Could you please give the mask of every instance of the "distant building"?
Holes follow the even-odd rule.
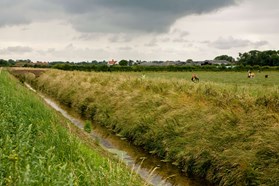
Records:
[[[165,64],[165,62],[163,61],[151,61],[149,62],[146,61],[138,63],[139,66],[164,66]]]
[[[231,62],[224,60],[206,60],[202,63],[200,64],[203,65],[226,65],[231,64]]]
[[[205,62],[203,61],[193,61],[189,64],[191,65],[195,65],[199,66],[203,64]]]
[[[113,58],[112,60],[108,61],[107,65],[109,66],[116,65],[117,64],[117,60],[116,62]]]
[[[49,62],[36,61],[38,62],[32,64],[35,66],[44,66],[42,67],[46,66],[49,66]]]
[[[146,61],[138,63],[139,66],[172,66],[170,65],[177,66],[192,65],[196,66],[207,65],[231,65],[232,63],[228,61],[224,60],[210,60],[198,61],[194,61],[190,60],[192,61],[154,61],[146,62]]]

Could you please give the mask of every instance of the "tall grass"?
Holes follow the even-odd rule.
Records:
[[[164,161],[168,161],[178,166],[185,174],[199,176],[207,179],[213,183],[221,185],[279,185],[279,143],[278,86],[269,86],[265,90],[257,89],[258,85],[248,86],[208,82],[192,83],[184,79],[144,78],[128,74],[108,73],[64,72],[54,70],[49,71],[38,78],[30,79],[34,86],[59,100],[84,116],[95,120],[95,121],[130,140],[135,144],[141,146],[146,150],[161,157]]]
[[[30,91],[25,88],[5,71],[0,72],[0,172],[0,185],[98,185],[143,185],[144,183],[131,171],[127,169],[127,167],[113,159],[111,159],[93,143],[89,144],[93,145],[95,150],[90,149],[87,143],[82,142],[76,137],[76,133],[70,134],[66,128],[72,128],[71,131],[75,130],[54,111],[44,105],[43,102]]]
[[[178,79],[189,80],[189,82],[191,78],[193,73],[197,74],[200,79],[200,82],[212,82],[230,84],[235,85],[254,86],[252,85],[272,86],[277,85],[278,87],[279,81],[279,73],[275,71],[269,71],[255,72],[255,78],[251,78],[251,79],[247,77],[247,72],[212,72],[200,71],[198,72],[155,72],[157,73],[151,72],[145,72],[145,74],[146,78],[169,79]],[[143,73],[128,73],[132,76],[139,76]],[[265,79],[265,75],[269,75],[269,77]]]

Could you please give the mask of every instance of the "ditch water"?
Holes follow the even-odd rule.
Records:
[[[204,186],[209,184],[204,181],[192,179],[188,178],[179,171],[177,167],[169,163],[163,162],[159,159],[145,152],[141,149],[131,144],[124,139],[111,133],[111,132],[93,123],[93,129],[90,134],[92,138],[96,140],[102,148],[111,153],[121,160],[138,174],[148,183],[152,185],[159,186]],[[66,118],[71,121],[74,125],[83,130],[84,121],[77,116],[73,113],[49,98],[39,93],[46,103],[59,112]],[[37,92],[31,86],[25,83],[25,84],[31,91]]]

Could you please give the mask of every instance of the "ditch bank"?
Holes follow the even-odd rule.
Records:
[[[97,141],[100,146],[105,150],[113,154],[138,174],[148,183],[152,185],[161,186],[173,186],[171,185],[180,186],[210,186],[210,184],[204,180],[195,179],[186,177],[174,166],[171,164],[162,162],[161,160],[151,155],[136,147],[124,139],[114,135],[109,131],[95,123],[93,126],[94,130],[89,133],[92,138]],[[59,112],[72,123],[83,131],[85,121],[81,118],[75,113],[64,106],[57,103],[53,100],[40,93],[39,93],[28,84],[24,83],[26,87],[33,91],[38,93],[39,96],[43,98],[44,101],[54,109]]]
[[[278,185],[279,181],[278,159],[279,155],[278,133],[279,120],[278,111],[278,89],[272,89],[263,96],[253,96],[250,90],[211,83],[203,83],[195,84],[184,81],[173,80],[145,79],[117,73],[102,73],[68,72],[53,70],[48,71],[37,77],[28,73],[24,78],[39,90],[54,98],[64,105],[78,113],[83,117],[92,120],[137,146],[158,157],[163,161],[168,162],[178,167],[185,176],[196,176],[207,180],[214,184],[223,185]]]

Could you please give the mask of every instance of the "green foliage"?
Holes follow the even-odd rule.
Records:
[[[115,65],[111,66],[103,65],[92,65],[90,64],[86,65],[64,64],[56,64],[52,66],[52,68],[57,69],[71,71],[77,70],[80,71],[86,71],[107,72],[144,72],[142,71],[149,72],[166,72],[164,71],[173,72],[182,72],[203,71],[239,71],[258,70],[262,70],[260,71],[266,70],[273,71],[277,70],[277,72],[279,68],[275,68],[271,66],[262,66],[256,65],[252,66],[240,63],[238,65],[234,65],[233,67],[229,66],[219,65],[205,65],[201,66],[195,65],[173,66],[142,66],[138,65],[130,66],[123,66]]]
[[[225,55],[221,55],[216,57],[215,56],[214,60],[225,60],[231,62],[235,62],[235,59],[231,56]]]
[[[58,91],[61,95],[65,94],[74,87],[77,91],[72,96],[73,107],[79,108],[79,104],[85,99],[87,104],[84,115],[88,117],[93,114],[95,121],[126,138],[136,145],[140,146],[151,153],[159,156],[165,161],[171,162],[179,167],[185,174],[203,177],[218,185],[278,185],[279,181],[278,163],[279,147],[278,125],[279,121],[278,108],[278,83],[279,77],[277,72],[268,72],[272,78],[265,79],[263,74],[258,73],[254,79],[247,78],[246,72],[199,72],[200,83],[191,83],[191,72],[144,72],[145,78],[142,78],[142,73],[98,73],[49,71],[33,82],[38,88],[55,96]],[[212,68],[210,65],[203,68]]]
[[[0,185],[91,185],[143,185],[140,179],[128,170],[120,163],[108,159],[97,146],[93,150],[86,145],[65,129],[70,127],[73,131],[77,130],[68,123],[43,103],[40,98],[20,84],[5,71],[0,72],[0,171]],[[67,127],[63,127],[64,123]]]
[[[11,65],[9,64],[8,61],[1,59],[0,60],[0,67],[4,67],[9,66]]]
[[[253,65],[266,66],[279,66],[279,51],[273,50],[261,51],[255,50],[251,50],[251,51],[243,53],[239,53],[239,59],[238,63],[240,64],[247,65],[255,66]]]
[[[128,65],[128,61],[123,59],[124,60],[119,61],[119,65],[122,66],[127,66]]]
[[[0,67],[7,67],[15,65],[16,62],[14,60],[10,59],[8,60],[0,59]]]
[[[140,72],[144,71],[161,72],[167,71],[171,72],[208,71],[239,71],[258,70],[262,71],[263,70],[278,70],[279,68],[275,68],[275,66],[279,66],[278,59],[278,54],[273,52],[267,51],[261,52],[257,51],[252,52],[241,54],[238,62],[232,66],[218,65],[187,65],[175,66],[171,65],[167,66],[151,66],[131,65],[133,61],[122,60],[118,63],[121,65],[115,65],[109,66],[105,63],[100,63],[95,62],[89,63],[71,63],[67,62],[63,63],[64,62],[51,63],[50,66],[51,68],[70,71],[78,70],[79,71],[85,71],[108,72]],[[235,59],[230,56],[222,55],[215,58],[217,60],[226,60],[231,62],[235,62]],[[190,58],[188,61],[189,62],[193,61]],[[267,54],[263,57],[266,52]]]
[[[63,63],[59,63],[57,64],[53,64],[51,67],[51,68],[63,70],[72,71],[76,70],[83,71],[110,71],[110,67],[106,66],[108,65],[101,64],[103,65],[89,64],[79,64]]]
[[[88,120],[86,120],[84,124],[84,130],[88,133],[90,133],[92,129],[92,123]]]
[[[188,59],[187,58],[186,63],[192,63],[194,61],[192,59]]]

